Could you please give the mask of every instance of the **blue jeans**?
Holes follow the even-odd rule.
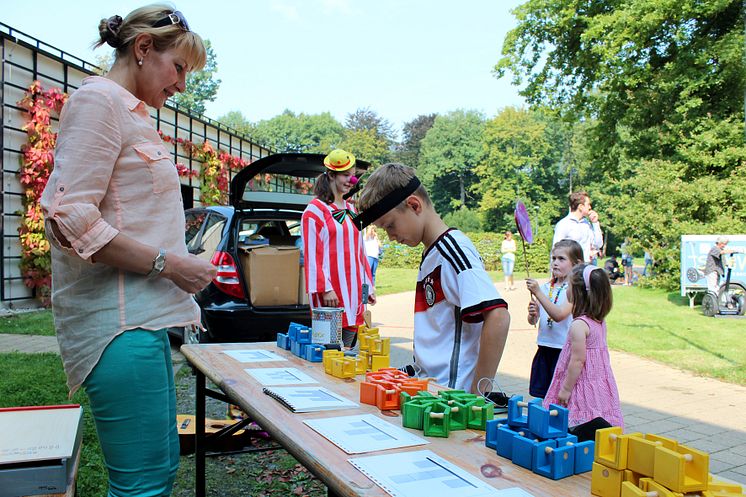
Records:
[[[504,276],[511,276],[513,273],[514,265],[515,261],[511,258],[507,258],[503,257],[502,260],[502,264]]]
[[[123,332],[108,345],[97,364],[83,385],[88,396],[109,476],[109,497],[150,497],[170,495],[179,463],[179,444],[176,423],[176,398],[169,340],[165,329],[155,331],[136,329]]]
[[[372,278],[372,282],[374,286],[375,284],[376,270],[377,270],[378,264],[378,258],[367,256],[367,259],[370,267]]]

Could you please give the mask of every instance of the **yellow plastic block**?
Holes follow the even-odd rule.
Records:
[[[701,493],[702,497],[743,497],[743,493],[739,492],[721,491],[714,491],[708,490]]]
[[[342,379],[355,377],[355,371],[356,359],[349,357],[344,357],[340,358],[335,358],[331,360],[332,368],[331,375]]]
[[[623,481],[629,482],[639,487],[640,486],[639,482],[642,475],[633,471],[627,469],[623,471]]]
[[[620,497],[621,487],[623,480],[623,471],[612,469],[602,464],[594,462],[592,470],[591,493],[599,497]]]
[[[622,427],[612,427],[598,430],[595,435],[595,454],[594,458],[595,462],[602,464],[612,469],[621,470],[627,469],[627,465],[628,443],[629,437],[622,434]]]
[[[654,442],[658,443],[664,447],[671,450],[676,450],[679,444],[676,440],[658,435],[649,433],[644,436],[645,439]]]
[[[632,483],[628,481],[624,481],[621,485],[621,490],[620,497],[648,497],[648,493],[640,488],[636,486]]]
[[[344,357],[344,353],[342,351],[332,350],[324,350],[322,357],[322,361],[324,368],[326,374],[332,374],[332,359],[336,358],[340,358]]]
[[[388,368],[390,365],[390,355],[373,355],[369,358],[371,359],[371,363],[370,367],[371,371],[377,371],[383,368]]]
[[[652,479],[648,478],[641,478],[640,483],[640,488],[644,491],[649,493],[648,495],[654,494],[658,497],[683,497],[683,494],[676,492],[670,490]]]
[[[364,363],[367,371],[371,369],[371,354],[367,351],[365,351],[361,350],[358,354],[358,358],[360,358]]]
[[[713,491],[730,492],[738,494],[743,494],[743,489],[742,485],[734,482],[730,482],[724,481],[710,474],[709,477],[709,481],[707,489],[709,491]]]
[[[628,438],[627,468],[635,472],[645,476],[652,477],[654,473],[654,466],[655,448],[662,442],[658,442],[634,436]]]
[[[381,338],[377,337],[370,341],[370,350],[373,354],[378,355],[390,355],[390,338]]]
[[[367,370],[367,357],[365,358],[358,356],[356,357],[355,358],[355,373],[358,374],[365,374]]]
[[[703,452],[680,444],[674,451],[660,446],[656,447],[654,461],[654,480],[673,491],[684,493],[707,490],[709,470],[709,455]]]

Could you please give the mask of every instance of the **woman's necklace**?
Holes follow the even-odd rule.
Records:
[[[567,283],[563,282],[557,289],[557,293],[554,295],[554,299],[552,302],[554,287],[555,289],[554,282],[550,283],[549,293],[548,297],[551,302],[556,305],[558,301],[561,291],[566,288]],[[553,326],[554,322],[547,311],[547,326],[550,330]]]

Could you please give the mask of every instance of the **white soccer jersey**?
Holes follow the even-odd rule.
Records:
[[[473,244],[466,235],[456,229],[450,229],[444,233],[423,254],[418,276],[415,305],[414,346],[415,364],[420,368],[420,377],[434,377],[439,384],[457,389],[469,390],[472,384],[477,360],[484,312],[499,307],[507,308],[507,304],[500,296],[485,270],[480,256]]]

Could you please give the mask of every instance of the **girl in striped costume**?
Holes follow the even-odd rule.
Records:
[[[305,262],[306,290],[310,297],[311,307],[343,307],[343,340],[345,347],[352,348],[356,342],[358,326],[364,323],[365,303],[375,304],[375,291],[372,285],[372,279],[364,248],[363,236],[353,223],[354,207],[342,197],[354,186],[355,160],[353,154],[340,150],[334,150],[323,160],[327,170],[317,178],[314,188],[315,199],[311,201],[302,216],[302,234]],[[363,285],[367,285],[367,300],[363,301]]]

